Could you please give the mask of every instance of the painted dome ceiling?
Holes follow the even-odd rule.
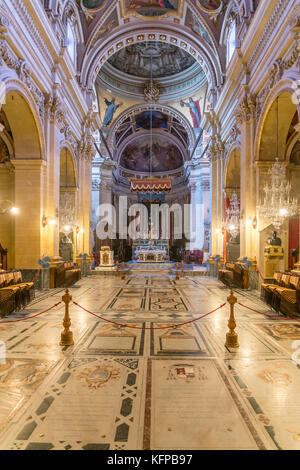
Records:
[[[102,66],[97,79],[97,84],[116,95],[144,100],[144,93],[145,87],[152,77],[159,87],[161,101],[166,102],[171,99],[179,99],[187,96],[191,96],[194,90],[200,88],[206,83],[207,79],[204,71],[199,63],[187,52],[174,45],[157,41],[151,41],[147,42],[141,42],[127,47],[118,51]]]
[[[179,149],[172,143],[161,136],[154,136],[151,138],[150,133],[147,137],[141,136],[136,139],[132,142],[128,144],[122,153],[120,160],[120,165],[125,169],[136,172],[150,173],[158,173],[174,171],[183,166],[183,158]]]
[[[193,66],[197,62],[190,54],[179,48],[173,45],[160,42],[143,42],[137,44],[131,45],[119,51],[110,58],[108,62],[115,68],[123,72],[136,77],[140,77],[149,78],[152,70],[152,74],[153,78],[160,78],[169,76],[183,72]]]

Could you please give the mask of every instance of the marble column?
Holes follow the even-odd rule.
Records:
[[[209,202],[207,196],[207,190],[204,195],[204,187],[207,187],[207,182],[209,171],[209,163],[201,164],[200,162],[187,162],[186,166],[188,170],[189,184],[191,193],[189,214],[190,216],[190,240],[187,244],[186,250],[203,250],[205,242],[205,222],[208,216],[207,211]]]
[[[213,150],[211,153],[211,201],[212,223],[212,245],[211,252],[212,256],[218,255],[223,256],[223,246],[222,223],[222,208],[223,204],[222,183],[222,166],[221,155],[218,150]]]
[[[60,145],[61,133],[58,125],[55,120],[48,121],[49,149],[49,154],[47,169],[46,182],[47,194],[46,192],[45,211],[46,211],[44,215],[49,219],[56,220],[56,224],[45,227],[48,248],[44,252],[52,258],[59,257],[59,217],[60,195]]]
[[[100,207],[105,204],[113,205],[113,174],[117,167],[117,163],[111,160],[107,159],[100,165],[100,182],[99,203]],[[97,213],[97,224],[99,221],[99,216]],[[103,245],[103,243],[100,244]]]
[[[240,253],[241,257],[253,258],[256,253],[253,230],[252,225],[248,224],[247,221],[253,220],[256,214],[256,204],[255,189],[256,185],[255,176],[255,171],[253,159],[254,152],[255,126],[255,119],[252,117],[248,120],[243,121],[240,128],[241,142],[241,151],[240,198],[241,219],[240,234]]]
[[[78,199],[78,212],[79,228],[80,230],[78,236],[78,249],[79,253],[84,254],[84,253],[89,254],[91,251],[90,241],[90,237],[91,205],[91,163],[89,159],[83,153],[79,161],[79,180],[78,184],[79,188]]]
[[[36,269],[38,266],[38,260],[43,253],[43,238],[42,225],[43,209],[44,187],[44,175],[47,165],[45,161],[41,160],[12,160],[14,171],[15,204],[19,209],[19,213],[16,217],[14,222],[15,234],[14,240],[15,246],[15,259],[14,264],[17,269]]]
[[[14,216],[9,212],[5,214],[0,214],[0,241],[4,249],[8,249],[8,267],[13,269],[14,265],[14,230],[13,232]],[[0,201],[10,201],[14,205],[14,178],[13,167],[9,162],[4,164],[0,165]]]

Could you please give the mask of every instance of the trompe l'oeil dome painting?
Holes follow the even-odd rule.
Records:
[[[156,173],[161,172],[173,171],[179,168],[183,165],[183,159],[179,150],[176,146],[159,136],[153,136],[152,140],[150,134],[147,139],[143,136],[137,138],[133,143],[129,143],[123,152],[121,157],[120,164],[122,167],[132,171],[145,172],[149,173],[151,170]]]

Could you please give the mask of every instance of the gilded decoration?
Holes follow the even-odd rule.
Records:
[[[125,17],[132,16],[146,20],[153,21],[153,17],[157,20],[167,18],[171,16],[183,17],[184,1],[182,0],[121,0],[120,4],[121,8],[121,17]]]

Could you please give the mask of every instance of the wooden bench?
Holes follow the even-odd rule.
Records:
[[[285,273],[281,272],[275,272],[274,274],[274,278],[273,282],[269,283],[263,283],[261,286],[261,299],[265,301],[269,304],[271,304],[272,292],[272,288],[274,288],[274,286],[279,286],[281,285],[281,281],[282,275]]]
[[[234,282],[234,264],[232,263],[226,263],[225,268],[219,270],[218,275],[218,279],[225,284],[231,286],[233,286]]]
[[[16,310],[20,310],[26,307],[27,304],[34,299],[35,295],[34,284],[33,282],[22,283],[22,275],[20,271],[9,271],[11,272],[2,271],[0,274],[0,316],[4,316],[9,314]]]
[[[79,267],[75,263],[71,262],[68,262],[59,264],[55,267],[50,269],[51,287],[52,288],[69,287],[73,285],[81,279],[81,271]]]
[[[287,287],[279,287],[275,289],[274,294],[273,305],[276,310],[289,316],[299,315],[300,311],[300,306],[299,302],[300,298],[300,276],[295,274],[290,273]]]
[[[226,263],[225,268],[219,270],[218,279],[228,286],[233,287],[237,287],[241,289],[249,289],[249,275],[248,266],[241,263]]]
[[[277,311],[289,316],[300,316],[300,274],[293,272],[276,272],[274,275],[274,283],[263,283],[261,289],[261,298],[269,305]]]

